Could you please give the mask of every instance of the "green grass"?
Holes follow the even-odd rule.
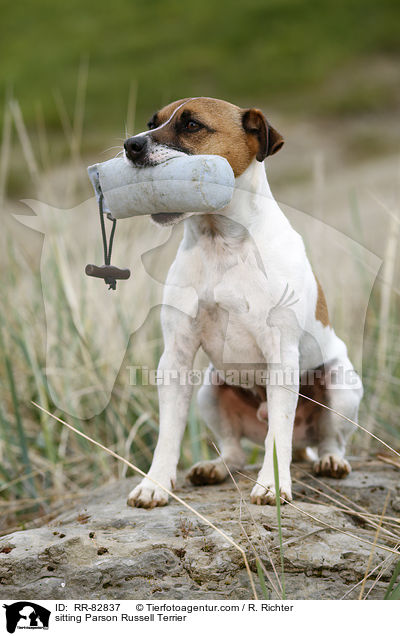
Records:
[[[260,585],[262,591],[263,597],[266,601],[270,599],[270,593],[267,587],[263,570],[262,569],[260,562],[257,558],[256,561],[257,574]]]
[[[400,582],[395,585],[396,581],[400,574],[400,561],[398,561],[395,567],[384,597],[384,600],[400,600]]]
[[[398,107],[400,94],[393,81],[385,83],[381,73],[371,73],[371,61],[378,59],[398,62],[400,54],[398,31],[400,4],[394,0],[251,0],[229,0],[183,3],[178,0],[115,0],[112,6],[105,0],[98,0],[95,5],[85,0],[72,0],[66,4],[43,0],[32,3],[20,3],[3,0],[0,27],[0,92],[11,90],[20,102],[28,127],[35,127],[41,107],[48,127],[53,133],[61,130],[60,116],[54,93],[59,90],[69,111],[74,107],[77,72],[82,60],[88,60],[90,71],[87,93],[86,130],[92,135],[91,142],[100,149],[105,130],[112,134],[123,135],[129,91],[132,83],[137,87],[137,125],[141,128],[151,113],[166,102],[180,97],[205,94],[238,102],[244,106],[258,104],[264,107],[295,112],[298,117],[312,113],[359,113],[372,108]],[[360,69],[366,69],[364,80],[357,80]],[[330,87],[332,77],[337,83]]]

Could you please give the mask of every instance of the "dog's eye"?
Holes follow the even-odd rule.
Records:
[[[203,125],[198,122],[194,120],[188,120],[185,125],[184,128],[186,130],[191,132],[195,132],[203,128]]]

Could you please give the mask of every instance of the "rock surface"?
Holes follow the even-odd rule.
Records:
[[[150,510],[133,509],[126,506],[126,496],[139,478],[132,478],[95,490],[91,497],[59,516],[44,527],[17,532],[0,538],[0,599],[245,599],[254,598],[241,553],[217,532],[174,500],[167,507]],[[386,501],[385,519],[377,544],[393,550],[400,541],[400,473],[398,469],[374,460],[366,462],[353,462],[354,472],[344,481],[329,479],[317,481],[309,476],[307,465],[294,465],[295,489],[294,505],[282,506],[283,543],[286,595],[292,599],[327,599],[358,598],[361,586],[350,589],[364,578],[366,570],[378,567],[366,583],[363,594],[372,599],[382,598],[395,562],[400,558],[386,549],[372,547],[376,528],[368,523],[368,518],[377,524]],[[180,475],[176,493],[240,545],[246,551],[258,594],[262,598],[256,566],[255,553],[266,568],[266,582],[272,598],[279,598],[279,584],[274,568],[282,581],[276,508],[249,504],[251,481],[237,475],[237,483],[243,495],[243,502],[232,480],[217,486],[194,487],[185,482],[184,475]],[[254,479],[256,474],[253,467],[245,471]],[[384,567],[380,581],[374,582]]]

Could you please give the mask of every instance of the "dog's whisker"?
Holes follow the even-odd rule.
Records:
[[[121,149],[121,146],[117,145],[119,146],[112,146],[104,150],[103,150],[101,154],[104,154],[110,151],[110,150],[117,149]]]

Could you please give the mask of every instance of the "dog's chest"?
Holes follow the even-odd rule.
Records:
[[[224,250],[208,259],[206,270],[197,282],[199,305],[197,323],[200,333],[202,346],[216,367],[221,369],[243,364],[262,363],[264,359],[261,351],[257,343],[258,337],[265,328],[269,294],[265,274],[260,268],[252,251],[247,245],[240,249],[234,250]]]
[[[199,303],[199,316],[201,340],[201,345],[214,365],[220,369],[229,368],[244,364],[263,362],[263,356],[258,346],[254,332],[249,329],[242,316],[237,316],[223,308],[216,303]]]

